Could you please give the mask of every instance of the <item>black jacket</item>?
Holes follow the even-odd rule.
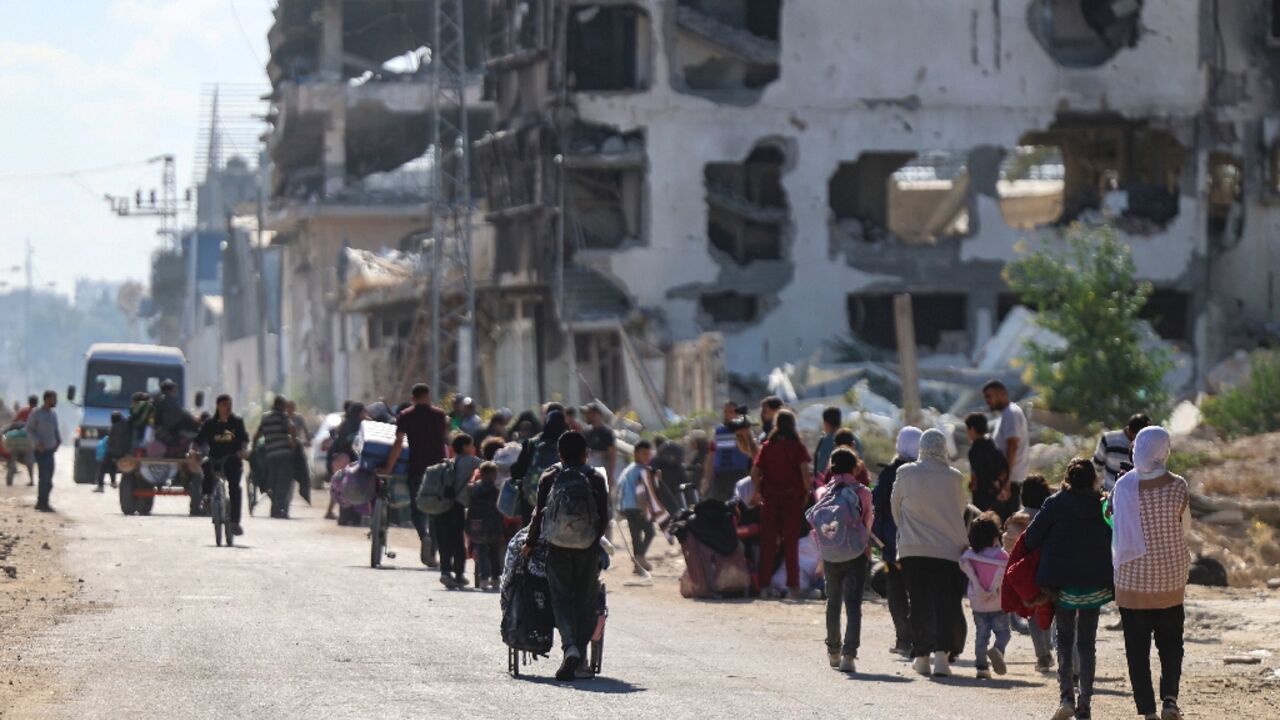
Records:
[[[914,461],[895,456],[893,463],[883,468],[872,491],[873,509],[873,531],[883,543],[882,558],[887,562],[897,562],[897,527],[892,515],[891,502],[892,492],[898,469],[902,466]]]
[[[235,455],[247,447],[249,439],[244,423],[241,417],[233,413],[226,422],[219,420],[216,415],[205,421],[201,427],[194,441],[196,445],[207,444],[209,449],[208,457],[215,460]]]
[[[1042,550],[1036,580],[1039,587],[1053,589],[1114,587],[1114,577],[1111,557],[1111,530],[1103,516],[1100,496],[1067,490],[1062,490],[1047,499],[1026,531],[1024,539],[1027,551]]]

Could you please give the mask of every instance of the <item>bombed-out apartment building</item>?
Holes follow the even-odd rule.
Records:
[[[1147,311],[1157,334],[1182,349],[1194,380],[1230,351],[1275,332],[1280,186],[1280,107],[1272,79],[1280,65],[1280,17],[1270,1],[1133,0],[467,0],[465,18],[474,221],[470,266],[475,288],[475,370],[470,387],[444,384],[494,406],[522,408],[549,396],[578,402],[594,397],[648,419],[715,406],[739,378],[758,378],[780,364],[831,353],[831,341],[852,336],[873,348],[894,349],[892,297],[910,290],[922,355],[973,356],[1018,303],[1000,275],[1021,242],[1056,238],[1069,223],[1111,224],[1133,249],[1139,274],[1156,287]],[[426,0],[279,0],[271,33],[272,177],[267,225],[282,253],[284,388],[322,405],[399,395],[424,356],[421,328],[432,239],[430,137],[433,3]]]
[[[431,233],[430,198],[432,173],[429,148],[433,100],[429,63],[434,30],[434,3],[423,0],[278,0],[270,33],[271,129],[267,142],[273,168],[266,225],[276,246],[283,248],[283,362],[284,390],[320,407],[335,407],[343,398],[391,396],[401,384],[403,353],[394,340],[401,325],[410,324],[423,290],[414,279],[355,297],[347,288],[352,257],[364,251],[396,250],[415,255]],[[473,77],[467,91],[472,126],[482,132],[490,123],[491,107],[482,100],[484,5],[476,2],[467,8],[466,25],[476,28],[465,52]],[[380,334],[384,320],[392,341],[382,342]],[[369,347],[370,325],[379,333]]]
[[[1160,0],[490,0],[487,87],[495,108],[494,132],[476,140],[474,162],[488,183],[486,216],[495,233],[489,333],[493,400],[503,404],[519,387],[601,398],[616,407],[660,402],[679,411],[708,406],[730,375],[755,376],[823,350],[835,338],[852,334],[871,346],[894,348],[893,294],[910,290],[921,351],[959,355],[976,352],[1017,302],[1000,275],[1021,240],[1058,237],[1068,223],[1112,224],[1133,250],[1138,272],[1156,287],[1147,311],[1157,333],[1186,351],[1195,378],[1231,349],[1253,343],[1278,316],[1274,285],[1280,266],[1280,153],[1275,75],[1280,66],[1280,3],[1258,1]]]

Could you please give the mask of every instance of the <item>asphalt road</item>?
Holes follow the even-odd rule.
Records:
[[[568,686],[550,681],[559,658],[538,661],[520,680],[508,677],[496,594],[444,590],[434,573],[418,566],[410,531],[395,530],[391,542],[401,555],[384,570],[369,569],[366,532],[321,521],[322,509],[295,505],[294,520],[246,518],[246,534],[234,549],[215,547],[209,520],[187,518],[183,498],[159,498],[153,517],[122,517],[114,496],[71,484],[69,456],[61,460],[52,503],[69,520],[66,569],[84,581],[83,595],[101,609],[70,616],[37,639],[25,656],[55,677],[58,699],[30,710],[35,717],[64,718],[593,718],[607,716],[634,718],[1019,718],[1048,716],[1056,691],[1031,672],[1028,641],[1015,636],[1009,677],[979,682],[963,660],[956,678],[938,682],[912,676],[907,665],[889,654],[889,619],[882,604],[867,604],[859,675],[849,678],[826,667],[822,603],[697,602],[680,599],[670,571],[651,588],[623,587],[630,573],[615,569],[605,579],[612,587],[603,677]]]

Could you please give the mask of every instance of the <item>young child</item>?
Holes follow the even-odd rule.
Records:
[[[991,669],[1003,676],[1007,670],[1003,655],[1011,635],[1008,615],[1002,610],[1000,594],[1002,582],[1009,556],[1001,546],[1000,518],[996,513],[988,511],[979,515],[969,526],[968,535],[970,547],[963,553],[959,562],[961,569],[968,578],[968,594],[975,627],[975,664],[978,679],[991,679]],[[993,648],[989,646],[993,633],[995,641]]]
[[[1027,476],[1022,485],[1020,495],[1021,509],[1006,521],[1004,531],[1003,544],[1006,552],[1011,552],[1017,540],[1038,513],[1043,503],[1052,493],[1047,479],[1038,473]],[[1014,628],[1021,633],[1030,634],[1037,657],[1036,670],[1044,674],[1052,671],[1054,664],[1054,655],[1052,643],[1053,629],[1043,630],[1034,622],[1028,622],[1010,614]]]
[[[647,509],[648,492],[651,485],[648,480],[651,475],[649,464],[652,458],[653,446],[649,441],[642,440],[634,445],[633,460],[621,473],[618,488],[618,510],[627,522],[634,561],[633,574],[641,575],[653,569],[645,556],[655,534],[654,524]]]
[[[968,455],[971,470],[970,479],[970,488],[974,505],[981,511],[996,510],[1004,519],[1013,514],[1015,502],[1010,502],[1011,498],[1001,496],[1006,490],[1008,478],[1008,466],[1004,456],[988,436],[989,427],[986,415],[979,413],[972,413],[965,417],[966,429],[971,445]]]
[[[862,622],[862,603],[871,547],[865,541],[869,538],[873,515],[871,491],[855,477],[860,461],[851,448],[838,446],[831,454],[830,469],[833,473],[821,496],[833,495],[834,502],[843,504],[849,521],[862,527],[844,527],[844,536],[864,541],[864,550],[855,557],[849,558],[843,553],[851,548],[849,544],[834,548],[826,544],[821,552],[827,592],[826,615],[827,634],[826,641],[829,664],[840,671],[851,674],[856,672],[856,660],[859,648]],[[832,526],[841,521],[828,522],[821,501],[805,515],[807,521],[819,526],[816,530],[828,538],[842,536]],[[845,633],[841,634],[841,612],[843,608],[846,618]],[[828,499],[826,507],[832,507],[832,501]]]
[[[475,578],[477,590],[497,591],[503,564],[503,528],[502,515],[497,511],[499,467],[493,461],[484,461],[476,471],[476,479],[470,491],[470,504],[467,509],[466,532],[474,552],[475,564]]]

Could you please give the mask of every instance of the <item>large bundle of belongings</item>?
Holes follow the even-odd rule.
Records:
[[[681,595],[687,598],[708,598],[745,594],[751,589],[751,575],[742,544],[739,540],[730,509],[723,501],[703,500],[692,509],[684,511],[670,526],[670,531],[680,542],[686,565],[680,583]]]
[[[500,605],[502,612],[501,632],[503,641],[509,648],[509,673],[518,674],[521,656],[547,656],[553,647],[554,621],[551,605],[549,583],[546,576],[547,544],[539,543],[527,559],[522,554],[528,530],[527,526],[517,532],[508,545],[505,563],[500,585]]]
[[[396,434],[396,426],[392,423],[388,423],[366,420],[362,422],[354,444],[356,450],[360,457],[360,462],[364,467],[375,470],[381,468],[390,456]],[[409,448],[406,441],[401,450],[393,474],[398,475],[408,475]]]

